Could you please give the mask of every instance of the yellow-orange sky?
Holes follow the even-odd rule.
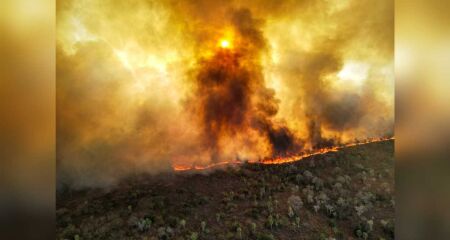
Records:
[[[250,43],[245,49],[258,48],[258,55],[252,55],[263,76],[264,88],[273,91],[277,106],[276,114],[269,120],[275,124],[285,126],[292,131],[305,148],[311,148],[317,139],[337,139],[344,142],[393,134],[394,106],[393,39],[394,18],[392,1],[326,0],[281,1],[267,0],[233,1],[161,1],[141,0],[125,1],[75,0],[57,2],[57,141],[58,175],[61,181],[81,186],[110,183],[133,171],[153,172],[171,168],[170,164],[175,161],[194,163],[211,161],[211,152],[203,149],[202,129],[187,106],[196,97],[197,87],[194,80],[202,59],[209,59],[220,49],[235,51]],[[247,135],[258,134],[251,131],[231,139],[224,138],[223,157],[260,158],[270,153],[264,140]],[[246,21],[236,23],[233,17],[240,10],[246,10],[252,19],[250,27]],[[260,46],[250,39],[254,31],[261,35]],[[240,32],[235,31],[238,23]]]

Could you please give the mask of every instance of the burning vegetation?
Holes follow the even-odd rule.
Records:
[[[336,152],[345,148],[355,146],[372,143],[386,141],[390,140],[394,140],[394,138],[381,138],[375,139],[366,140],[362,142],[351,143],[338,146],[334,146],[322,148],[316,150],[295,154],[280,156],[276,156],[271,158],[267,158],[256,161],[248,161],[244,162],[240,161],[224,161],[219,163],[215,163],[203,166],[194,165],[190,166],[184,165],[173,165],[173,169],[176,171],[201,170],[204,170],[218,168],[229,165],[237,165],[245,163],[270,165],[275,164],[282,164],[294,162],[302,160],[303,158],[307,158],[316,155],[325,154],[331,152]]]
[[[222,38],[219,43],[219,48],[215,49],[212,55],[201,59],[198,64],[194,80],[195,86],[194,95],[188,101],[188,109],[198,117],[198,122],[201,127],[204,150],[209,153],[212,163],[230,160],[234,156],[240,159],[252,158],[248,154],[257,153],[261,156],[276,156],[299,150],[300,146],[292,132],[283,124],[274,122],[274,118],[278,111],[278,101],[273,90],[265,86],[265,82],[261,60],[263,54],[266,50],[266,43],[261,31],[255,27],[256,22],[248,9],[235,11],[231,18],[234,39]],[[230,145],[234,145],[234,149],[229,149]]]
[[[169,172],[174,169],[205,168],[233,163],[255,162],[274,163],[291,161],[313,154],[330,151],[349,144],[393,137],[393,30],[392,3],[388,1],[377,2],[376,6],[358,1],[334,2],[318,0],[308,1],[248,1],[241,3],[230,1],[166,1],[136,0],[131,4],[122,4],[112,1],[68,1],[58,4],[57,51],[57,158],[58,185],[78,188],[111,186],[131,174]]]
[[[306,157],[303,160],[281,164],[243,164],[238,167],[230,165],[207,174],[203,171],[185,172],[173,174],[160,174],[156,176],[140,175],[129,178],[113,189],[90,189],[79,191],[70,189],[57,195],[57,239],[140,239],[159,240],[253,239],[260,240],[273,239],[394,239],[394,150],[393,139],[345,147],[340,150]]]
[[[362,239],[393,239],[394,200],[393,195],[393,129],[394,115],[393,32],[393,1],[265,0],[232,1],[224,0],[135,0],[127,1],[97,0],[81,1],[70,0],[59,2],[57,8],[57,215],[57,239],[191,239],[348,239],[354,237]]]

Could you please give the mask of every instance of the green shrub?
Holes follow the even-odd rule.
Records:
[[[262,233],[257,236],[257,240],[275,240],[274,236],[271,234]]]
[[[252,234],[256,234],[256,231],[257,227],[256,223],[252,222],[250,224],[250,229]]]
[[[270,214],[266,222],[266,226],[271,229],[273,228],[274,220],[273,216],[271,215]]]
[[[205,232],[206,228],[206,223],[207,222],[203,221],[201,223],[201,228],[202,232]]]
[[[240,227],[239,226],[236,230],[236,232],[238,239],[242,239],[242,228]]]
[[[182,219],[181,221],[180,219],[179,225],[180,227],[185,228],[186,224],[186,220]]]
[[[152,223],[152,221],[151,220],[147,218],[142,218],[144,219],[140,219],[136,224],[137,228],[140,232],[144,232],[148,230],[150,227]]]
[[[221,213],[216,213],[216,221],[219,222],[220,222],[221,218],[222,214],[221,216]]]
[[[198,233],[196,232],[192,232],[189,237],[190,240],[198,240]]]

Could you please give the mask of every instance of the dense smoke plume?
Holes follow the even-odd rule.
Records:
[[[283,154],[294,150],[294,135],[284,126],[277,126],[272,121],[278,110],[278,104],[273,90],[266,88],[260,60],[262,55],[266,50],[266,42],[257,26],[258,21],[252,18],[251,12],[247,9],[241,9],[231,12],[232,29],[235,34],[236,47],[219,49],[210,57],[200,60],[195,78],[195,95],[189,99],[193,107],[193,112],[200,117],[200,124],[202,128],[204,145],[207,151],[211,152],[211,158],[213,162],[229,160],[232,156],[237,154],[240,159],[243,153],[238,149],[233,152],[223,154],[222,150],[230,144],[230,139],[240,138],[250,140],[250,143],[238,143],[242,146],[246,144],[252,151],[263,151],[273,155]],[[251,148],[257,142],[268,145],[269,149],[261,149]]]
[[[374,137],[393,135],[393,5],[391,1],[362,2],[357,0],[341,1],[275,1],[265,0],[240,2],[228,1],[165,1],[135,0],[130,3],[111,1],[64,1],[57,5],[57,135],[58,183],[77,187],[94,186],[107,186],[132,173],[170,171],[173,164],[198,165],[234,160],[255,160],[291,154],[316,148]]]

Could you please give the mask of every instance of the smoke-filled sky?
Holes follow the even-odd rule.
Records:
[[[107,186],[132,173],[169,171],[172,164],[202,165],[230,160],[258,160],[355,140],[393,135],[394,107],[393,36],[394,21],[393,2],[388,0],[293,0],[289,1],[259,0],[238,1],[212,0],[151,1],[147,0],[114,1],[110,0],[72,0],[57,2],[57,165],[58,183],[76,187]]]

